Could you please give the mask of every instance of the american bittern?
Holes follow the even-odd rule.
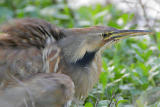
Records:
[[[7,107],[25,107],[65,107],[69,106],[69,102],[78,103],[86,98],[89,92],[97,82],[101,71],[101,53],[102,48],[106,47],[112,43],[126,37],[150,34],[150,31],[142,30],[118,30],[114,28],[102,26],[97,26],[86,28],[81,28],[65,29],[59,28],[45,21],[38,19],[33,19],[28,18],[24,19],[20,19],[14,20],[4,25],[0,28],[1,32],[0,37],[0,72],[1,90],[2,94],[0,96],[0,106]]]

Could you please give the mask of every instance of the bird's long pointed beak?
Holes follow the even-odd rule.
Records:
[[[109,36],[106,37],[105,40],[110,39],[116,39],[114,40],[118,39],[121,39],[129,37],[138,36],[147,35],[148,34],[152,34],[153,32],[146,30],[117,30],[112,32],[111,33],[110,31]]]

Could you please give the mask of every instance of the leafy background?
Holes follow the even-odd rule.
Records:
[[[103,55],[103,71],[101,74],[99,83],[97,84],[89,95],[85,102],[84,106],[87,107],[142,107],[160,107],[160,65],[160,33],[153,27],[149,26],[145,28],[155,31],[155,34],[149,37],[140,37],[125,39],[105,50]],[[125,12],[117,8],[115,4],[107,3],[102,5],[98,4],[90,6],[81,6],[75,9],[68,7],[68,0],[6,0],[0,0],[0,22],[1,24],[8,20],[15,18],[31,17],[40,18],[47,20],[56,25],[65,28],[80,27],[84,27],[96,25],[101,25],[114,27],[120,29],[134,29],[139,28],[139,26],[135,19],[138,20],[135,13],[129,12]],[[160,21],[156,21],[160,26]]]

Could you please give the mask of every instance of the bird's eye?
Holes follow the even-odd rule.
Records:
[[[112,36],[112,33],[102,33],[102,37],[105,38],[110,37],[111,34]]]

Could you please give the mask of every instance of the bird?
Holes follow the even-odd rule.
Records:
[[[69,101],[72,99],[74,92],[73,88],[74,89],[72,81],[69,77],[63,74],[39,74],[35,76],[35,77],[22,83],[20,82],[17,84],[11,85],[4,89],[0,91],[0,107],[68,107],[70,103]]]
[[[0,28],[0,83],[1,83],[0,92],[4,94],[0,94],[0,102],[0,107],[12,107],[9,105],[15,105],[15,107],[41,107],[40,104],[43,107],[69,107],[73,105],[78,105],[83,104],[84,101],[93,87],[98,81],[102,68],[101,59],[101,55],[105,49],[111,45],[116,43],[122,39],[129,37],[139,36],[143,35],[152,34],[152,32],[148,30],[119,30],[112,27],[102,26],[95,26],[83,28],[61,28],[54,25],[42,19],[34,18],[24,18],[22,19],[14,19],[3,24]],[[17,100],[13,98],[17,96]]]

